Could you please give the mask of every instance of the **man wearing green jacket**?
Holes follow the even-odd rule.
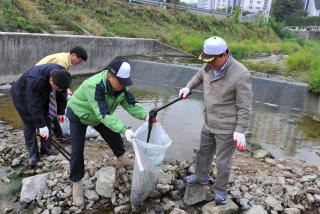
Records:
[[[81,180],[84,175],[84,157],[83,155],[85,139],[85,135],[87,126],[92,126],[100,133],[102,137],[107,143],[117,158],[117,166],[127,166],[133,163],[124,157],[125,150],[120,134],[124,133],[128,141],[131,141],[134,136],[134,132],[118,119],[113,113],[119,104],[134,117],[141,120],[145,120],[148,114],[141,105],[137,104],[134,97],[126,86],[133,85],[130,76],[131,65],[122,58],[115,58],[103,71],[95,75],[84,81],[74,93],[70,101],[69,101],[66,115],[70,122],[70,134],[72,146],[72,151],[70,161],[70,179],[73,183],[73,205],[80,207],[84,205],[83,188]]]

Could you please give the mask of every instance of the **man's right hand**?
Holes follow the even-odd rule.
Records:
[[[179,97],[183,99],[186,99],[190,92],[190,89],[187,87],[180,89],[179,93]]]
[[[49,136],[49,130],[47,126],[40,128],[39,129],[39,135],[46,140],[48,140]]]
[[[132,129],[127,129],[125,132],[125,136],[127,141],[130,142],[132,142],[132,140],[135,136],[135,134]]]

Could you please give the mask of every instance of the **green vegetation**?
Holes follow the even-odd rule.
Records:
[[[277,72],[279,70],[277,65],[275,64],[262,62],[258,63],[254,63],[247,61],[243,61],[243,64],[250,70],[257,71],[265,73],[273,74]]]
[[[203,16],[188,12],[175,9],[165,10],[158,7],[151,7],[140,4],[130,4],[124,0],[93,1],[75,0],[2,0],[0,4],[0,30],[3,31],[52,32],[52,25],[60,25],[76,33],[87,31],[94,35],[111,36],[153,38],[193,54],[197,56],[202,51],[203,41],[210,36],[216,35],[225,38],[231,51],[235,58],[242,60],[260,55],[261,53],[290,55],[287,62],[288,69],[285,74],[299,80],[309,81],[312,91],[319,92],[315,88],[319,83],[319,66],[313,62],[317,57],[309,57],[319,55],[319,42],[313,41],[305,41],[295,38],[289,29],[284,28],[284,24],[275,20],[285,21],[283,14],[276,15],[277,4],[281,3],[280,7],[289,7],[285,9],[287,17],[301,12],[299,0],[275,0],[273,5],[275,17],[270,19],[269,23],[265,23],[263,17],[259,17],[256,22],[240,22],[240,8],[235,8],[231,18],[219,20],[211,16]],[[273,73],[277,70],[274,66],[267,63],[256,64],[245,62],[248,68],[261,72]]]

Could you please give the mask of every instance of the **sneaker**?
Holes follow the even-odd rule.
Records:
[[[216,205],[226,204],[227,202],[228,194],[216,194],[215,197],[215,201]]]
[[[201,181],[197,179],[195,175],[191,175],[187,176],[183,179],[185,180],[187,184],[192,185],[200,184],[203,185],[208,185],[209,183],[209,178],[208,176],[204,179]]]

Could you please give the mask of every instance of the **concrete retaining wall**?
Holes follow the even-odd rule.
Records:
[[[273,104],[283,107],[298,109],[307,112],[320,112],[320,102],[319,97],[308,92],[308,85],[304,83],[290,82],[283,80],[258,77],[252,77],[253,83],[254,101]],[[184,87],[191,78],[198,70],[198,68],[162,63],[152,62],[140,60],[129,60],[132,67],[132,75],[133,79],[156,85],[179,88]],[[202,92],[202,86],[196,89]]]
[[[179,50],[152,39],[127,38],[109,37],[82,36],[70,35],[31,34],[29,33],[20,33],[0,32],[0,83],[10,82],[16,79],[27,69],[31,67],[42,58],[50,54],[61,52],[68,52],[73,47],[78,45],[83,47],[88,51],[89,59],[82,65],[75,66],[70,72],[74,74],[87,73],[92,73],[97,71],[105,66],[116,56],[149,55],[163,55],[186,56],[191,56],[190,54]]]

